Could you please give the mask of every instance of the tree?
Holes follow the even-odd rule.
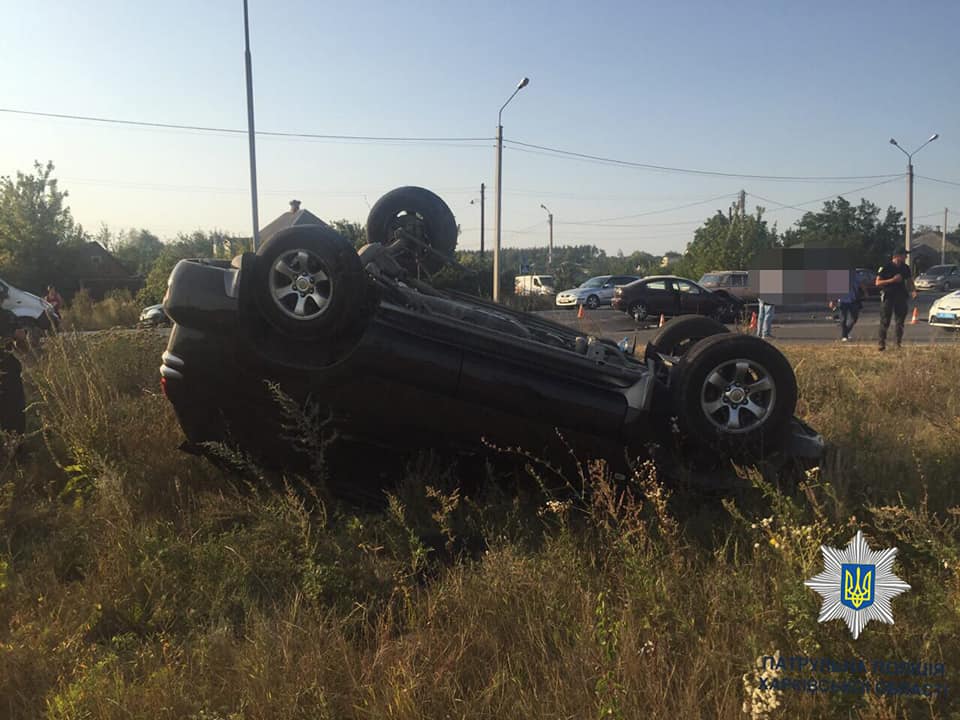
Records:
[[[145,305],[161,302],[165,293],[169,276],[174,267],[180,260],[190,258],[207,258],[217,254],[213,251],[231,240],[223,233],[218,231],[208,232],[198,230],[189,235],[180,234],[175,241],[165,245],[147,275],[144,286],[138,295],[138,299]]]
[[[366,227],[358,223],[344,219],[331,221],[328,225],[342,235],[358,249],[367,243]]]
[[[784,246],[825,247],[852,249],[862,258],[860,262],[868,267],[882,264],[903,240],[904,234],[903,215],[891,206],[881,221],[879,207],[864,199],[855,207],[842,196],[826,202],[820,212],[808,212],[789,230],[784,233]]]
[[[717,269],[734,270],[746,269],[751,260],[759,251],[778,246],[779,242],[776,227],[770,228],[763,218],[764,208],[758,207],[753,215],[743,217],[732,212],[728,214],[718,211],[694,232],[694,240],[689,243],[684,254],[675,267],[676,274],[696,279],[706,272]]]
[[[66,202],[67,192],[59,190],[57,180],[53,177],[54,165],[49,161],[45,166],[36,161],[33,174],[17,173],[15,179],[8,176],[0,177],[0,274],[15,285],[38,290],[50,283],[58,284],[65,264],[63,249],[78,245],[87,240],[83,228],[75,223]]]
[[[147,275],[164,250],[164,246],[158,237],[145,229],[135,230],[131,229],[125,233],[120,233],[114,243],[112,248],[108,247],[119,260],[133,273],[143,276]]]

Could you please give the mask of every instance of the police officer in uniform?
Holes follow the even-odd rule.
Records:
[[[901,347],[907,311],[909,293],[916,297],[910,266],[905,263],[906,251],[903,247],[895,251],[891,261],[882,266],[878,271],[876,286],[882,289],[881,300],[881,317],[879,335],[879,351],[885,350],[887,334],[892,315],[895,319],[895,335],[897,348]]]

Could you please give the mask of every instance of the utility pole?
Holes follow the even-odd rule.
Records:
[[[908,179],[908,187],[906,211],[905,241],[906,257],[905,261],[908,267],[912,265],[912,236],[913,214],[913,201],[914,189],[913,191],[914,180],[912,158],[911,156],[908,161],[908,167],[907,171]]]
[[[548,256],[548,260],[547,264],[548,270],[552,269],[553,263],[553,213],[543,204],[541,204],[541,208],[545,210],[548,214],[549,235]]]
[[[481,182],[480,201],[481,208],[480,229],[480,253],[482,258],[484,251],[484,219],[485,197],[485,184]]]
[[[245,65],[248,120],[249,154],[251,189],[252,219],[253,225],[252,243],[254,252],[258,250],[259,240],[258,202],[256,167],[255,138],[251,51],[250,50],[248,13],[247,0],[243,0],[244,31],[245,39]]]
[[[745,199],[746,195],[745,190],[741,190],[739,196],[739,216],[741,221],[743,221],[745,214]]]
[[[928,140],[912,152],[908,152],[900,146],[896,139],[890,138],[890,143],[896,147],[908,157],[907,180],[907,197],[905,235],[906,262],[909,267],[912,263],[911,255],[912,251],[913,200],[913,177],[914,179],[912,160],[913,155],[928,144],[939,138],[938,133],[934,133]]]
[[[946,238],[947,232],[948,212],[948,208],[944,208],[944,220],[942,230],[941,258],[941,264],[945,264],[945,258]]]

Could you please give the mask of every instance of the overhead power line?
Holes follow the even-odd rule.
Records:
[[[615,225],[605,225],[605,223],[642,217],[651,215],[667,213],[736,197],[736,193],[728,193],[726,194],[702,200],[662,209],[647,211],[630,215],[590,220],[558,222],[558,224],[567,225],[584,225],[588,226],[592,225],[614,227],[618,227]],[[628,227],[621,224],[619,227]]]
[[[246,135],[247,131],[242,129],[129,120],[112,118],[32,111],[6,108],[0,108],[0,112],[19,115],[101,123],[117,125],[141,127],[156,129],[164,129]],[[385,142],[407,142],[411,143],[424,142],[452,143],[457,142],[492,142],[494,138],[486,137],[415,137],[346,135],[256,130],[257,136],[303,139]]]
[[[760,196],[754,193],[747,193],[753,197],[764,202],[772,203],[779,206],[769,212],[776,212],[785,209],[791,209],[803,212],[807,211],[801,206],[823,202],[847,195],[853,194],[894,182],[901,179],[903,175],[862,187],[838,193],[834,193],[830,195],[792,205],[781,202]]]
[[[517,149],[527,148],[537,150],[555,156],[619,166],[636,168],[661,172],[757,180],[807,182],[823,182],[827,181],[848,182],[902,177],[902,173],[896,174],[854,176],[784,176],[740,173],[704,170],[652,164],[612,158],[565,150],[512,140],[504,140],[509,145],[515,145]]]
[[[956,181],[946,180],[929,177],[928,176],[916,175],[915,177],[925,180],[937,183],[949,185],[954,186],[960,186],[960,182]]]

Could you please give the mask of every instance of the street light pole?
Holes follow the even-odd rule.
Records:
[[[245,44],[245,63],[246,85],[248,120],[249,159],[250,169],[252,214],[253,230],[252,239],[253,251],[258,250],[259,238],[258,201],[256,167],[255,138],[254,115],[252,73],[252,62],[250,48],[247,0],[243,0],[243,7]]]
[[[541,208],[545,210],[548,214],[549,236],[548,259],[548,269],[552,269],[553,263],[553,213],[543,204],[541,204]]]
[[[495,221],[495,241],[493,259],[493,302],[500,302],[500,266],[499,259],[501,243],[502,195],[502,160],[503,140],[502,113],[504,109],[518,92],[529,84],[529,78],[524,77],[511,95],[500,109],[498,114],[496,164]]]
[[[905,236],[906,262],[909,267],[912,263],[912,236],[913,214],[913,180],[914,176],[913,172],[912,157],[924,147],[931,142],[938,139],[939,135],[935,132],[928,140],[912,152],[908,152],[902,148],[894,138],[890,138],[889,142],[896,147],[908,157],[907,176],[907,194],[906,217]]]
[[[480,191],[480,200],[472,199],[469,204],[474,205],[478,203],[480,204],[480,254],[482,258],[484,251],[484,238],[485,230],[484,226],[485,206],[485,184],[481,182]]]

